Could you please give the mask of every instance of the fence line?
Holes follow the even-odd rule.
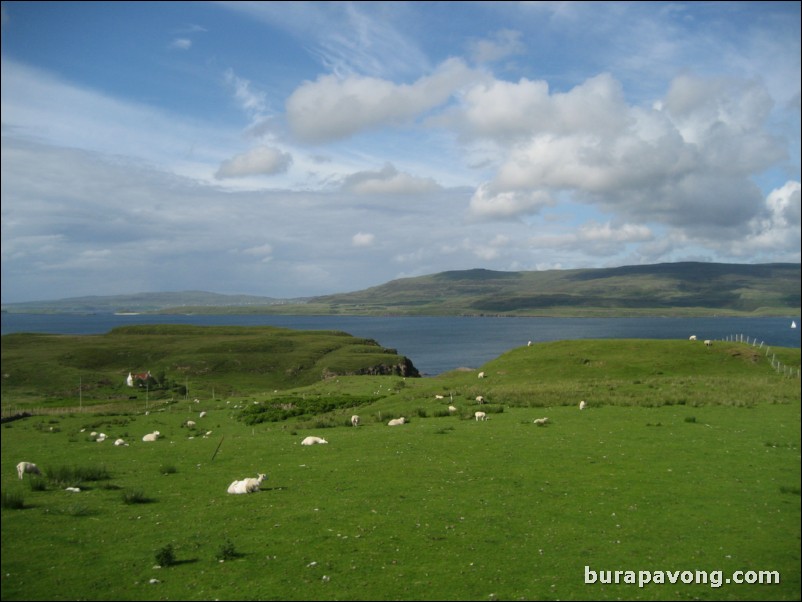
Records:
[[[776,359],[776,354],[772,354],[769,360],[773,369],[779,374],[789,378],[800,378],[800,368],[796,367],[788,366]],[[729,335],[723,340],[730,342],[736,342],[745,343],[762,350],[765,344],[765,356],[767,359],[772,349],[761,340],[758,346],[758,340],[756,336],[750,344],[750,337],[742,334],[737,335]]]

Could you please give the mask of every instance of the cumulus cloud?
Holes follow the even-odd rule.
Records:
[[[469,210],[469,216],[473,218],[503,220],[518,219],[521,215],[538,213],[545,207],[552,206],[556,203],[547,192],[542,190],[522,191],[495,191],[490,185],[482,185],[475,192],[470,201]]]
[[[286,172],[292,163],[292,155],[275,148],[260,146],[223,162],[215,174],[216,179],[236,178],[257,175],[271,175]]]
[[[422,77],[411,84],[398,84],[384,79],[354,75],[343,78],[332,75],[323,75],[313,82],[306,82],[293,92],[286,102],[287,119],[293,132],[301,139],[308,142],[323,142],[344,138],[368,129],[411,122],[420,115],[443,104],[461,87],[477,79],[478,73],[468,68],[460,59],[448,59],[433,74]]]
[[[399,172],[393,165],[388,163],[380,171],[368,171],[356,173],[346,177],[343,183],[343,190],[362,195],[381,195],[390,194],[399,195],[420,194],[435,191],[441,188],[436,181],[430,178],[420,178],[404,173]]]
[[[473,87],[462,97],[462,112],[456,116],[466,139],[494,142],[505,154],[492,180],[477,188],[468,211],[475,218],[499,219],[539,213],[551,192],[570,191],[574,199],[620,215],[624,219],[655,222],[695,230],[697,235],[731,237],[733,229],[743,229],[760,213],[762,194],[750,178],[784,157],[784,141],[768,133],[766,122],[772,104],[760,82],[681,76],[674,80],[665,99],[650,107],[630,106],[625,100],[619,83],[605,73],[591,79],[565,93],[552,94],[545,83],[522,80],[515,84],[503,82],[484,83]]]

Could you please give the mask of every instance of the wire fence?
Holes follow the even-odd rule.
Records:
[[[761,350],[765,347],[765,351],[764,355],[771,364],[772,368],[780,375],[790,378],[796,377],[798,380],[800,377],[800,367],[793,367],[784,364],[776,358],[776,354],[771,353],[771,348],[762,341],[758,342],[756,337],[750,341],[750,337],[742,334],[730,335],[723,340],[730,342],[735,342],[744,343],[756,347]],[[772,356],[769,358],[769,353]]]

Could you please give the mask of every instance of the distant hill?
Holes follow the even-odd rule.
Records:
[[[763,264],[753,265],[685,262],[597,269],[504,272],[479,269],[444,272],[432,275],[394,280],[383,285],[352,293],[316,297],[308,302],[334,313],[380,313],[430,315],[464,314],[469,315],[593,315],[650,314],[703,315],[713,313],[776,315],[799,314],[801,264]]]
[[[269,306],[276,304],[304,302],[302,299],[278,299],[269,297],[242,295],[229,295],[198,291],[184,291],[182,292],[163,292],[108,296],[87,296],[48,301],[26,302],[5,304],[1,307],[3,311],[22,313],[123,313],[127,312],[138,313],[155,312],[166,309],[229,307]]]
[[[800,286],[802,271],[799,263],[751,264],[732,264],[693,262],[682,262],[609,268],[506,272],[481,269],[442,272],[437,274],[395,280],[360,291],[300,299],[284,299],[196,292],[160,293],[110,297],[88,297],[40,303],[20,303],[4,305],[3,311],[26,312],[80,312],[243,313],[371,315],[503,315],[516,316],[727,315],[798,315],[800,311]]]

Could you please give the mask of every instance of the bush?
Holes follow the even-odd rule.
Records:
[[[122,499],[124,503],[129,504],[141,504],[151,502],[140,489],[126,489],[122,495]]]
[[[176,561],[174,551],[172,544],[168,544],[157,551],[155,557],[157,565],[163,567],[167,567],[173,565]]]
[[[226,538],[225,542],[221,545],[217,552],[215,557],[218,561],[222,561],[231,560],[236,558],[240,556],[236,550],[232,542],[227,538]]]
[[[24,509],[24,498],[20,492],[10,492],[2,491],[2,509]]]

